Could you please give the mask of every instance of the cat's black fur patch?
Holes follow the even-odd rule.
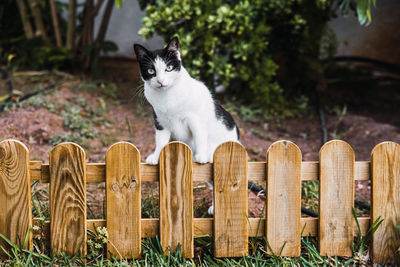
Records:
[[[156,129],[161,131],[162,130],[165,128],[160,124],[158,120],[157,115],[154,110],[152,106],[153,117],[154,121],[154,125]]]
[[[154,63],[156,58],[159,57],[164,60],[167,66],[171,65],[173,66],[172,71],[180,71],[181,67],[181,62],[175,54],[167,48],[151,51],[146,50],[145,48],[139,45],[135,45],[134,47],[140,67],[140,71],[142,76],[144,80],[149,80],[157,75],[155,71],[153,75],[148,73],[148,69],[154,69]],[[138,49],[142,51],[138,53]]]
[[[226,127],[228,130],[232,130],[235,126],[236,127],[237,137],[239,141],[240,139],[240,135],[239,130],[231,114],[222,107],[216,99],[213,99],[214,103],[215,110],[215,114],[217,119],[222,121],[222,122]]]

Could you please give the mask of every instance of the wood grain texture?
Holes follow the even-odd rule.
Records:
[[[300,222],[301,214],[301,167],[302,157],[300,149],[293,143],[289,141],[278,141],[271,145],[267,152],[267,186],[266,209],[266,238],[270,248],[275,255],[294,257],[300,256],[301,242],[301,226]]]
[[[247,152],[241,144],[234,142],[226,142],[217,147],[214,153],[214,243],[215,257],[241,257],[248,254],[248,195],[247,186],[248,182],[247,177]]]
[[[51,236],[51,248],[57,252],[64,252],[71,257],[79,251],[86,255],[86,168],[85,163],[86,159],[84,150],[79,146],[73,143],[63,143],[56,146],[50,153],[49,161],[50,181],[50,217],[51,224],[50,228]]]
[[[87,182],[90,183],[105,182],[105,163],[87,163],[86,167],[87,175]],[[211,163],[203,164],[193,163],[193,178],[195,182],[201,182],[212,181],[213,169],[213,164]],[[258,183],[264,183],[266,180],[265,162],[248,162],[248,180]],[[36,161],[31,161],[30,164],[31,176],[31,180],[39,180],[43,183],[49,183],[49,165]],[[313,161],[306,161],[302,162],[301,181],[315,180],[319,180],[319,162]],[[158,182],[159,172],[157,165],[150,165],[145,163],[141,163],[141,182]],[[355,163],[355,180],[370,180],[370,161],[360,161]]]
[[[213,226],[214,218],[194,218],[193,222],[194,224],[194,236],[197,237],[207,235],[213,236]],[[149,238],[159,236],[159,218],[153,218],[149,219],[147,218],[141,220],[141,238]],[[308,217],[301,218],[301,222],[302,236],[311,236],[318,237],[318,218]],[[249,237],[265,237],[265,220],[258,218],[249,218]],[[41,223],[37,218],[33,218],[33,225],[37,225],[39,229],[33,231],[35,236],[39,236],[45,240],[49,239],[50,224],[49,220],[45,222],[43,228],[43,232],[40,231]],[[93,225],[97,227],[106,227],[106,220],[102,219],[93,219],[91,220],[87,220],[87,229],[94,230]],[[370,217],[359,217],[358,219],[360,226],[362,235],[365,236],[370,224]],[[354,233],[355,236],[358,233]]]
[[[0,143],[0,233],[16,244],[22,246],[29,229],[32,228],[31,200],[30,185],[29,162],[29,154],[28,150],[24,144],[15,140],[5,140]],[[32,249],[32,236],[30,233],[27,245],[28,249]],[[0,246],[8,248],[7,243],[0,237]],[[0,256],[4,256],[3,250],[0,250]]]
[[[106,154],[106,214],[107,228],[109,235],[109,240],[112,242],[107,243],[107,250],[117,257],[128,258],[134,257],[138,259],[141,255],[141,191],[140,168],[140,153],[134,145],[126,142],[121,142],[113,145],[109,148]]]
[[[311,161],[309,162],[302,162],[301,167],[301,180],[306,180],[304,181],[311,180],[318,180],[319,178],[319,162],[317,161]]]
[[[174,252],[179,244],[180,244],[183,257],[190,258],[194,257],[193,217],[193,181],[192,152],[188,146],[183,143],[177,142],[172,142],[163,148],[160,154],[159,161],[160,185],[159,184],[160,196],[160,241],[164,250],[169,246]]]
[[[355,164],[355,175],[354,179],[357,180],[370,180],[371,175],[370,174],[370,162],[368,161],[356,161]]]
[[[376,146],[372,151],[371,158],[372,180],[372,204],[371,219],[373,223],[380,215],[384,220],[375,233],[372,240],[372,258],[374,262],[383,264],[388,263],[394,263],[397,267],[400,263],[400,255],[397,251],[400,246],[400,233],[396,226],[400,225],[400,145],[392,142],[385,142]]]
[[[325,144],[321,149],[319,154],[320,162],[320,175],[319,192],[320,196],[319,211],[320,220],[319,221],[319,250],[321,255],[336,256],[352,256],[352,251],[351,247],[353,239],[354,219],[352,213],[352,209],[354,201],[354,164],[355,160],[354,152],[350,145],[343,141],[334,140]]]

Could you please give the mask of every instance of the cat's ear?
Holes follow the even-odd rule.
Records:
[[[142,46],[138,44],[134,44],[134,49],[136,56],[137,60],[141,60],[143,57],[144,56],[148,53],[148,50]]]
[[[181,57],[180,59],[180,53],[179,49],[180,49],[178,37],[173,37],[169,42],[166,48],[169,52],[173,53],[180,61]]]

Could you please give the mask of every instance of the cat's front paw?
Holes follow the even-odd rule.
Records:
[[[214,213],[214,206],[213,205],[208,208],[208,213],[209,215],[213,215]]]
[[[196,154],[194,158],[194,160],[195,162],[203,164],[208,162],[208,160],[207,155],[200,154]]]
[[[158,163],[158,157],[157,157],[153,154],[149,155],[146,159],[146,163],[152,165],[157,165]]]

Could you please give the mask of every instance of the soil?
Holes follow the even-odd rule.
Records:
[[[84,88],[72,90],[77,86],[96,82],[84,77],[60,74],[34,73],[15,73],[11,76],[16,89],[25,93],[33,90],[39,85],[57,83],[57,89],[40,97],[45,98],[46,103],[56,103],[54,108],[50,108],[44,104],[34,105],[28,100],[20,104],[12,105],[0,114],[0,140],[11,138],[20,140],[28,146],[31,160],[40,160],[48,163],[48,154],[53,146],[52,137],[62,134],[69,130],[63,124],[63,115],[64,103],[75,107],[78,98],[96,111],[102,104],[104,111],[96,117],[101,117],[100,123],[93,123],[92,131],[99,131],[95,138],[85,140],[83,145],[89,162],[103,162],[108,147],[118,141],[130,141],[139,149],[143,161],[154,149],[154,136],[151,110],[141,95],[136,93],[138,76],[136,63],[123,61],[125,64],[105,62],[107,70],[106,78],[118,86],[117,98],[111,98],[100,89],[89,91]],[[374,146],[384,141],[400,142],[400,117],[396,102],[388,92],[380,93],[379,97],[368,96],[366,100],[359,96],[359,91],[351,92],[329,85],[323,91],[323,99],[329,139],[338,138],[347,142],[354,148],[357,161],[369,160],[371,151]],[[304,161],[318,160],[318,152],[321,145],[321,128],[318,114],[311,109],[301,117],[282,120],[278,123],[264,121],[258,117],[256,122],[249,121],[238,115],[233,116],[240,128],[242,144],[246,147],[250,160],[265,161],[266,150],[275,141],[285,139],[295,142],[302,151]],[[103,216],[104,196],[104,184],[88,184],[88,201],[90,208],[90,217],[98,218]],[[212,191],[204,184],[196,183],[194,196],[196,205],[195,217],[208,217],[206,212],[212,200]],[[264,199],[249,191],[249,217],[256,217],[261,215],[264,205]],[[356,187],[356,197],[369,200],[370,187],[368,182],[357,182]],[[143,187],[143,195],[148,196],[151,192],[157,196],[157,183],[146,183]],[[80,116],[91,119],[83,107]],[[123,78],[120,73],[128,73]],[[346,106],[347,110],[342,109]]]

